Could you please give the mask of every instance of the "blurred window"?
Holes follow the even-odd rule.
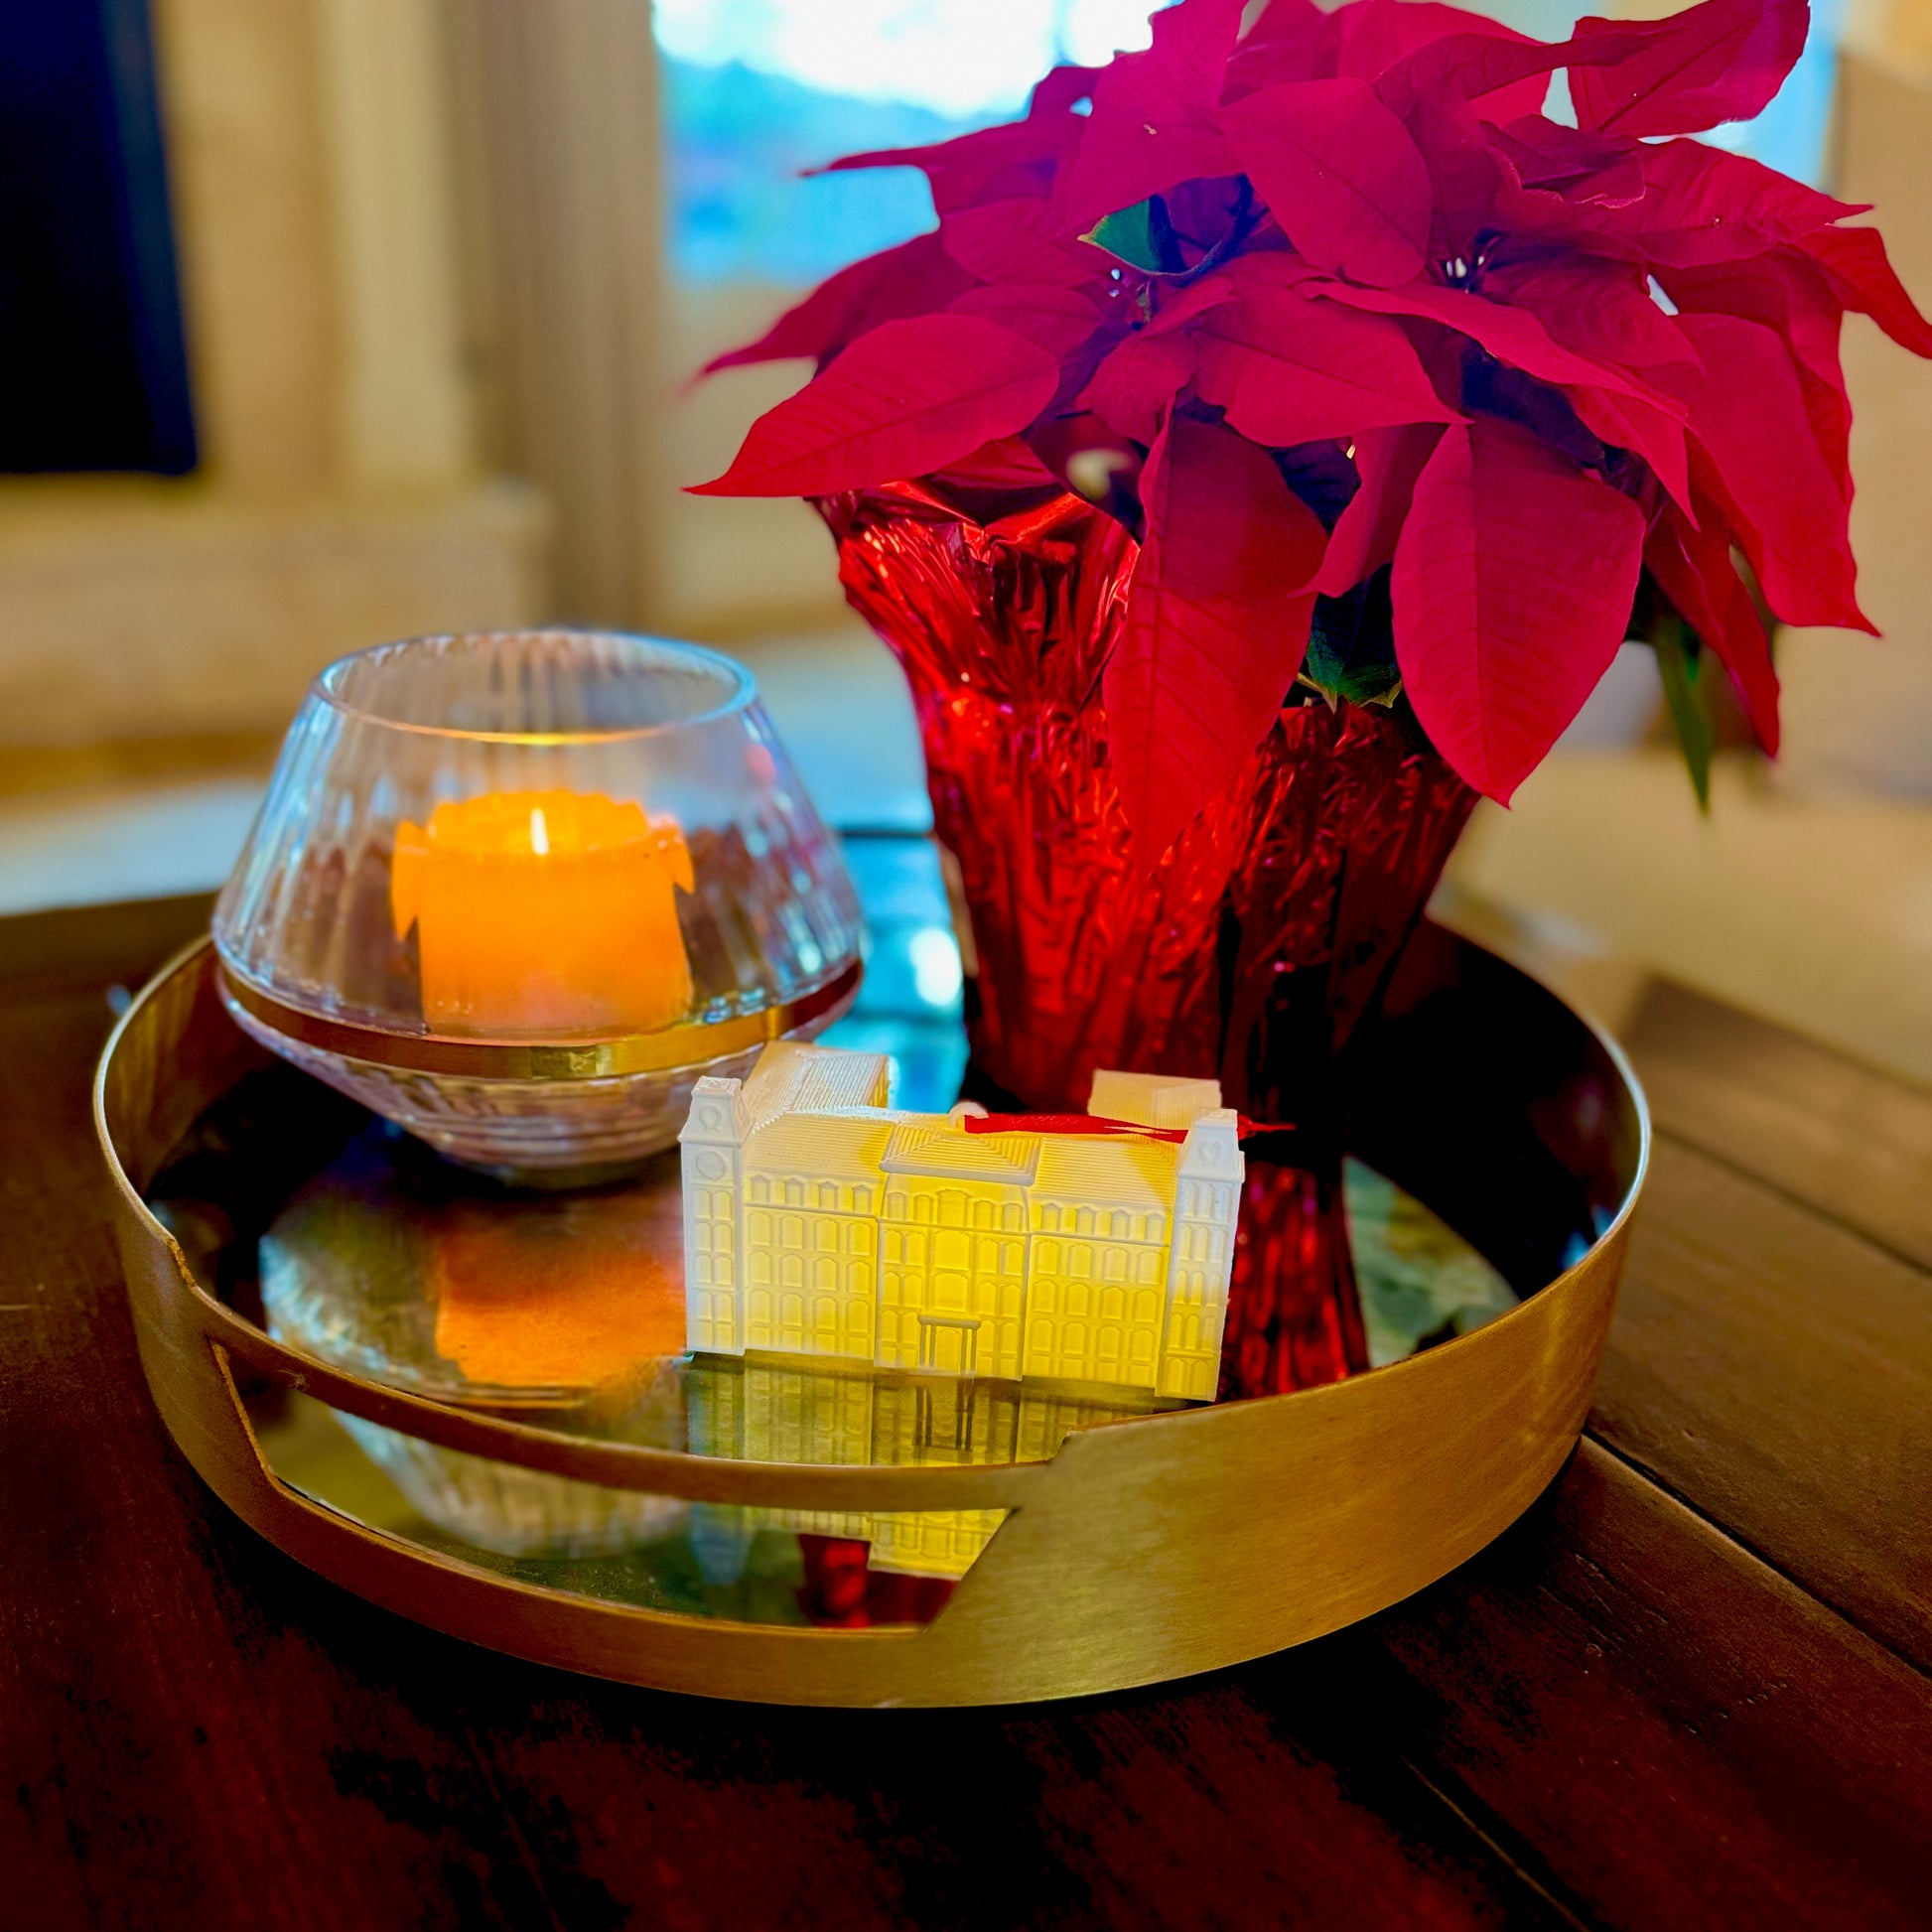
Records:
[[[847,153],[939,140],[1020,112],[1034,83],[1053,64],[1104,62],[1114,50],[1148,45],[1148,0],[655,0],[654,27],[660,52],[670,169],[672,270],[686,283],[741,281],[800,285],[932,225],[923,178],[906,169],[800,178],[804,171]]]

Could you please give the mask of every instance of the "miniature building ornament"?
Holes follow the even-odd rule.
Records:
[[[887,1056],[781,1041],[766,1047],[748,1079],[699,1081],[682,1135],[688,1346],[728,1356],[754,1351],[846,1358],[900,1370],[1096,1383],[1205,1401],[1215,1393],[1243,1167],[1237,1120],[1213,1082],[1101,1071],[1094,1078],[1094,1133],[981,1123],[969,1133],[964,1108],[943,1116],[892,1108],[893,1063]],[[1165,1131],[1167,1136],[1101,1130],[1101,1119]]]

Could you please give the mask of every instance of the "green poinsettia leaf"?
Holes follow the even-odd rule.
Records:
[[[1648,598],[1640,587],[1638,603],[1641,632],[1656,654],[1666,703],[1698,803],[1702,813],[1710,811],[1710,770],[1717,735],[1707,685],[1703,677],[1706,655],[1696,634],[1653,586]]]
[[[1392,707],[1402,688],[1393,648],[1387,568],[1339,598],[1317,598],[1300,681],[1325,698],[1331,707],[1341,701]]]
[[[1106,216],[1080,238],[1151,274],[1178,274],[1185,266],[1163,196],[1157,195]]]

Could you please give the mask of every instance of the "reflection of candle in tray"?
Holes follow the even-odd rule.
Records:
[[[398,827],[390,902],[398,938],[417,927],[424,1017],[431,1031],[555,1035],[648,1032],[683,1019],[691,1004],[692,982],[672,887],[693,891],[692,860],[677,820],[602,795],[553,790],[493,793],[436,806],[426,827],[404,822]]]
[[[672,1188],[550,1204],[538,1211],[505,1211],[500,1205],[457,1202],[436,1217],[428,1278],[436,1309],[435,1348],[472,1382],[513,1388],[594,1388],[619,1379],[641,1364],[682,1351],[684,1336],[680,1196]]]

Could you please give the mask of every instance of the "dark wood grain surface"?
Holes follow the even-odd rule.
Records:
[[[385,1615],[304,1573],[214,1504],[161,1431],[141,1386],[86,1110],[87,1075],[111,1021],[110,988],[133,983],[207,916],[201,901],[0,922],[0,1928],[948,1926],[1927,1926],[1932,1909],[1932,1097],[1673,987],[1651,988],[1625,1032],[1659,1113],[1660,1145],[1589,1439],[1520,1524],[1456,1574],[1366,1625],[1239,1671],[1118,1698],[1013,1712],[834,1714],[733,1708],[591,1683],[472,1650]]]

